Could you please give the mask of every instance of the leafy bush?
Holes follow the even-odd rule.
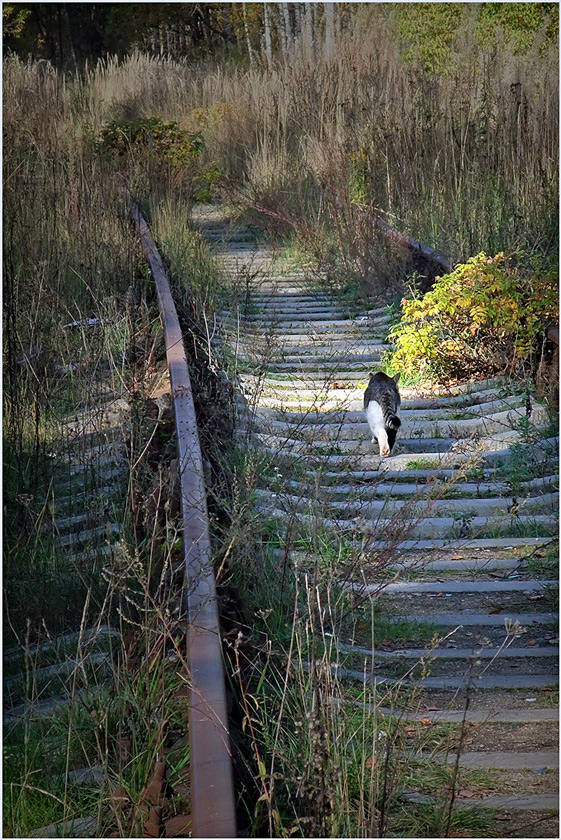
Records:
[[[409,374],[415,371],[436,379],[502,372],[519,372],[532,362],[547,322],[558,318],[557,272],[519,254],[517,262],[501,253],[492,258],[481,253],[457,267],[452,273],[437,278],[432,289],[422,297],[402,301],[403,312],[401,322],[391,330],[391,340],[397,347],[392,359],[393,369]]]
[[[420,62],[428,72],[433,74],[448,71],[453,64],[453,45],[456,40],[462,17],[462,5],[453,3],[417,3],[398,8],[396,12],[398,33],[404,44],[403,59],[408,62]]]
[[[223,173],[220,167],[214,166],[207,169],[203,169],[195,176],[194,181],[193,199],[198,202],[211,202],[214,196],[214,192],[217,186],[223,177]]]
[[[115,156],[120,157],[133,150],[149,149],[158,157],[168,160],[172,165],[187,164],[201,152],[203,145],[203,139],[200,133],[189,133],[181,129],[175,121],[164,121],[154,117],[139,118],[119,123],[115,122],[105,127],[101,133],[101,148],[108,151]]]
[[[470,31],[478,49],[505,50],[505,43],[514,55],[528,53],[538,40],[544,52],[557,41],[559,26],[558,3],[484,3],[475,5],[455,3],[403,3],[396,7],[394,12],[397,24],[397,32],[401,40],[402,57],[405,62],[418,62],[430,76],[452,74],[461,60],[459,41],[465,40],[466,31]]]

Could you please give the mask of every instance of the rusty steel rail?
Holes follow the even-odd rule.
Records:
[[[121,185],[121,192],[126,197],[154,278],[164,332],[178,442],[185,565],[184,600],[188,614],[187,655],[190,681],[189,698],[189,736],[192,837],[236,837],[236,830],[232,767],[222,656],[202,459],[189,372],[181,330],[166,271],[147,224],[127,190]]]
[[[361,219],[372,224],[391,240],[431,263],[446,275],[454,269],[453,261],[439,251],[399,231],[388,224],[379,217],[354,204],[353,209]],[[345,209],[345,205],[340,196],[329,190],[324,190],[325,197],[339,210]]]
[[[559,325],[553,325],[549,326],[546,332],[547,338],[555,344],[559,345]]]

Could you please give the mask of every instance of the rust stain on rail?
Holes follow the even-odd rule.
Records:
[[[547,330],[547,338],[551,341],[558,345],[559,345],[559,326],[550,326]]]
[[[453,263],[446,255],[408,235],[402,233],[388,224],[379,217],[356,205],[352,205],[353,211],[362,219],[381,231],[385,236],[399,245],[408,249],[411,253],[419,256],[431,263],[444,274],[450,273],[454,267]],[[324,195],[339,211],[346,207],[341,197],[330,190],[325,190]]]
[[[190,767],[192,822],[192,837],[236,837],[236,829],[231,757],[226,705],[223,667],[202,460],[188,367],[179,321],[164,266],[148,227],[137,206],[126,189],[120,188],[127,199],[154,277],[165,336],[167,358],[169,366],[178,442],[185,560],[185,576],[184,597],[189,621],[187,636],[187,659],[190,673],[189,712]]]

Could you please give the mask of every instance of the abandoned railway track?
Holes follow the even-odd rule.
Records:
[[[333,672],[349,694],[326,699],[334,705],[357,703],[355,686],[399,685],[419,692],[419,708],[400,712],[400,718],[436,726],[461,723],[468,728],[457,760],[462,767],[493,772],[484,794],[459,788],[452,806],[488,809],[497,815],[496,837],[507,819],[526,836],[556,836],[557,723],[558,647],[553,567],[557,505],[557,441],[547,432],[548,412],[526,392],[499,378],[442,388],[402,388],[402,427],[393,456],[382,460],[370,440],[362,412],[362,395],[368,375],[386,350],[389,319],[386,307],[350,313],[336,295],[325,294],[299,268],[280,266],[274,254],[215,207],[196,207],[192,217],[241,295],[220,314],[220,342],[235,360],[239,444],[266,454],[274,468],[263,471],[252,499],[261,516],[276,524],[277,542],[271,551],[284,562],[288,556],[303,581],[308,582],[317,559],[306,542],[311,530],[359,558],[336,583],[349,597],[376,604],[388,622],[409,622],[408,642],[389,643],[376,633],[333,639]],[[183,548],[180,618],[185,618],[186,690],[189,717],[188,772],[182,776],[190,799],[189,819],[164,836],[236,837],[233,769],[204,478],[189,371],[179,324],[162,259],[134,202],[130,206],[156,286],[165,341],[177,438]],[[65,446],[59,447],[52,490],[55,543],[77,565],[94,555],[99,566],[116,561],[121,516],[118,498],[127,482],[126,429],[131,406],[125,391],[100,391],[67,418]],[[49,665],[54,647],[48,642],[33,652],[32,682],[36,687],[88,669],[101,684],[113,658],[118,628],[102,625],[56,641],[58,655],[79,640],[79,654]],[[12,650],[3,659],[15,676],[8,676],[7,724],[30,714],[49,714],[67,701],[59,695],[23,701],[18,660],[30,658],[30,651]],[[91,814],[46,828],[40,836],[96,836],[100,821]],[[107,766],[68,770],[67,784],[86,779],[106,784]],[[418,805],[433,803],[431,795],[405,789],[401,800]],[[381,705],[369,712],[395,716],[396,710]],[[299,538],[278,545],[283,530]],[[160,807],[157,799],[147,799],[150,815]],[[444,643],[430,645],[435,632]],[[430,670],[413,667],[430,661]]]
[[[189,371],[180,325],[165,269],[149,230],[136,205],[132,204],[132,215],[138,227],[144,249],[149,261],[156,288],[164,332],[177,439],[184,556],[184,588],[188,619],[186,641],[190,687],[188,699],[192,835],[199,837],[235,837],[235,809],[223,666],[203,467]]]
[[[134,753],[130,731],[117,742],[117,763],[68,766],[63,782],[65,786],[103,787],[114,814],[129,812],[120,831],[143,831],[142,836],[167,836],[232,837],[236,835],[235,809],[223,667],[202,460],[188,367],[179,320],[164,267],[148,228],[134,201],[125,193],[151,271],[157,295],[168,367],[168,380],[175,420],[183,561],[171,563],[175,609],[173,630],[166,634],[142,627],[133,617],[125,621],[125,628],[97,623],[61,637],[5,651],[5,725],[15,727],[51,715],[77,717],[85,711],[91,716],[103,715],[98,704],[111,703],[112,668],[121,669],[133,682],[141,665],[154,672],[165,648],[177,659],[180,681],[173,704],[188,710],[188,738],[176,740],[167,750],[158,750],[157,764],[136,803],[118,778],[124,767],[143,760]],[[51,537],[53,551],[66,553],[69,569],[100,578],[119,574],[124,511],[129,483],[133,480],[131,462],[131,414],[135,397],[125,386],[108,385],[110,365],[104,362],[105,375],[98,377],[90,395],[61,423],[46,504],[51,515],[42,530]],[[103,836],[113,819],[103,814],[86,814],[41,827],[32,836]],[[182,809],[176,816],[161,816],[171,776],[176,777],[175,796]],[[94,318],[72,326],[101,329],[105,326]],[[162,412],[158,406],[158,422],[135,465],[139,464],[151,444]],[[133,719],[135,710],[127,703],[123,713]],[[146,646],[141,637],[146,630],[153,637]]]

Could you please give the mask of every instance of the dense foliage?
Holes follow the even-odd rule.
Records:
[[[155,117],[140,118],[118,123],[111,123],[101,131],[101,148],[110,151],[112,155],[120,157],[131,151],[153,151],[156,157],[160,156],[175,165],[182,163],[187,164],[200,153],[203,143],[203,139],[200,134],[191,134],[182,130],[175,121],[164,121]]]
[[[436,279],[433,289],[424,296],[402,301],[403,313],[401,322],[393,329],[391,338],[397,349],[392,358],[394,368],[409,374],[416,373],[437,379],[488,374],[496,372],[517,372],[531,362],[547,323],[558,319],[558,292],[556,272],[538,265],[529,266],[520,260],[509,259],[502,252],[492,258],[480,253],[455,269],[452,273]]]
[[[149,50],[152,54],[194,58],[231,56],[237,60],[254,59],[264,48],[270,56],[283,50],[290,40],[307,28],[314,40],[322,40],[327,29],[335,31],[335,21],[321,3],[105,3],[10,3],[3,6],[4,49],[22,56],[49,60],[54,66],[78,68],[88,61],[115,54],[122,56],[137,48]],[[453,68],[455,42],[463,26],[470,22],[478,44],[493,45],[504,39],[517,51],[526,51],[531,48],[536,32],[543,28],[543,46],[555,41],[558,24],[558,3],[379,3],[381,14],[396,16],[403,57],[408,61],[419,62],[430,72],[445,72]],[[336,3],[339,26],[347,26],[356,13],[356,3]]]
[[[558,5],[553,3],[485,3],[475,4],[455,3],[409,3],[401,5],[396,11],[398,31],[403,43],[403,56],[406,61],[419,62],[430,74],[449,73],[455,69],[456,43],[459,35],[463,30],[465,39],[475,39],[476,47],[489,47],[493,50],[501,49],[506,42],[509,49],[518,54],[526,52],[533,46],[536,32],[542,30],[540,48],[544,49],[556,40],[558,28]]]

